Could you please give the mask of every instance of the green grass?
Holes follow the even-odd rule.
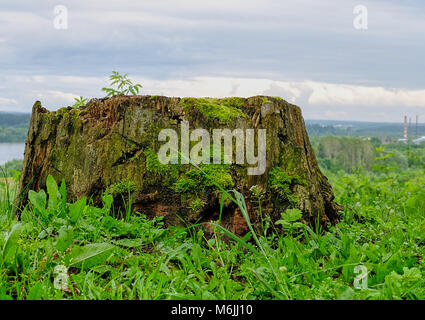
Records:
[[[48,180],[47,192],[30,193],[31,202],[23,211],[19,223],[13,210],[13,195],[16,188],[9,179],[0,183],[0,299],[239,299],[425,299],[425,266],[423,261],[425,233],[425,176],[423,170],[409,169],[402,172],[393,168],[375,172],[358,170],[350,174],[326,172],[337,196],[337,201],[345,206],[341,221],[327,230],[313,229],[301,223],[297,211],[289,210],[283,214],[279,224],[266,226],[250,226],[251,232],[243,238],[239,238],[219,226],[219,222],[210,225],[216,230],[212,237],[206,237],[203,229],[197,226],[165,228],[160,218],[150,220],[141,212],[133,212],[120,219],[111,213],[112,196],[105,194],[102,208],[94,207],[84,198],[73,204],[67,204],[64,182],[58,186],[52,178]],[[354,268],[359,265],[366,266],[368,274],[368,289],[356,289],[353,284],[357,275]],[[238,204],[244,217],[248,219],[243,195],[229,191],[226,195]]]

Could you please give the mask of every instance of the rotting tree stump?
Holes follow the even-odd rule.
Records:
[[[315,223],[318,219],[322,225],[337,222],[341,207],[335,203],[332,188],[319,168],[306,131],[300,108],[279,98],[259,96],[247,98],[203,99],[154,96],[117,96],[109,99],[92,99],[86,106],[75,109],[68,107],[51,113],[36,102],[33,109],[25,151],[24,164],[20,182],[21,205],[27,202],[27,191],[44,189],[47,176],[52,175],[58,182],[64,179],[67,185],[68,200],[74,201],[84,196],[91,197],[95,204],[101,204],[104,190],[114,195],[116,211],[120,209],[130,193],[133,209],[150,217],[163,216],[166,224],[171,225],[181,224],[180,217],[188,223],[218,220],[220,209],[221,193],[212,183],[212,178],[226,189],[234,189],[244,194],[251,219],[254,224],[259,222],[258,199],[253,190],[261,194],[262,216],[271,216],[272,222],[280,218],[280,213],[289,208],[301,209],[305,223]],[[182,125],[188,121],[190,129],[203,128],[212,133],[212,129],[266,129],[266,165],[264,175],[248,175],[247,170],[251,165],[233,163],[229,165],[201,165],[207,176],[190,164],[163,164],[159,162],[157,154],[163,142],[158,141],[159,132],[166,128],[175,130],[180,136]],[[248,228],[237,206],[225,200],[221,221],[226,228],[238,235],[246,233]]]

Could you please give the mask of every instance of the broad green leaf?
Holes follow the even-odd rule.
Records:
[[[47,196],[44,190],[42,190],[39,192],[38,193],[32,190],[30,190],[28,194],[28,197],[32,205],[44,216],[46,212],[46,208]]]
[[[74,237],[74,233],[72,228],[68,227],[62,227],[59,231],[59,236],[57,239],[56,244],[55,246],[58,251],[63,252],[69,247],[72,245]]]
[[[115,244],[121,246],[130,248],[141,247],[143,242],[142,239],[131,239],[123,238],[125,239],[121,239],[114,241]]]
[[[107,243],[95,243],[93,244],[89,244],[83,247],[76,247],[68,254],[69,262],[69,266],[90,268],[91,267],[102,264],[112,253],[112,251],[115,247],[114,245]]]
[[[21,233],[21,229],[22,225],[19,223],[13,226],[10,232],[6,235],[5,240],[5,244],[2,252],[3,262],[7,264],[13,264],[15,256],[16,250],[17,252],[19,238]]]
[[[28,294],[26,298],[28,300],[41,300],[42,297],[44,292],[43,291],[43,284],[41,283],[35,283],[29,290]]]
[[[75,223],[77,222],[79,218],[82,214],[86,206],[87,197],[84,197],[82,198],[70,206],[69,210],[70,222],[74,224]]]
[[[48,206],[50,211],[51,210],[57,210],[57,203],[58,193],[59,191],[58,186],[53,176],[49,175],[46,181],[47,190],[49,197]]]

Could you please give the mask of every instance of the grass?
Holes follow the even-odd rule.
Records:
[[[334,188],[338,202],[344,204],[346,209],[339,224],[330,226],[328,230],[312,229],[298,221],[299,215],[294,210],[284,213],[280,224],[270,226],[250,226],[250,232],[243,238],[239,238],[220,226],[219,221],[211,224],[215,231],[213,237],[206,237],[204,230],[197,225],[165,228],[160,217],[150,221],[142,212],[127,212],[123,218],[116,218],[111,211],[112,195],[104,194],[102,208],[94,207],[84,198],[73,204],[67,204],[64,182],[60,186],[50,177],[47,186],[47,192],[31,193],[31,202],[23,211],[19,223],[12,208],[14,188],[10,178],[0,183],[0,299],[233,299],[425,299],[425,267],[423,262],[425,233],[424,170],[369,172],[358,170],[351,174],[326,172]],[[220,190],[238,205],[245,219],[249,220],[243,195],[235,191]],[[362,289],[354,285],[359,282],[358,265],[366,267],[368,288]]]

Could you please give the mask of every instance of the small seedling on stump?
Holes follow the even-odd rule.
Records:
[[[122,75],[119,73],[115,71],[114,70],[110,78],[112,88],[102,88],[102,92],[103,91],[107,93],[107,97],[112,97],[118,95],[127,95],[129,94],[136,95],[139,93],[139,89],[142,88],[142,84],[134,84],[133,86],[133,82],[129,79],[128,78],[128,74]]]

